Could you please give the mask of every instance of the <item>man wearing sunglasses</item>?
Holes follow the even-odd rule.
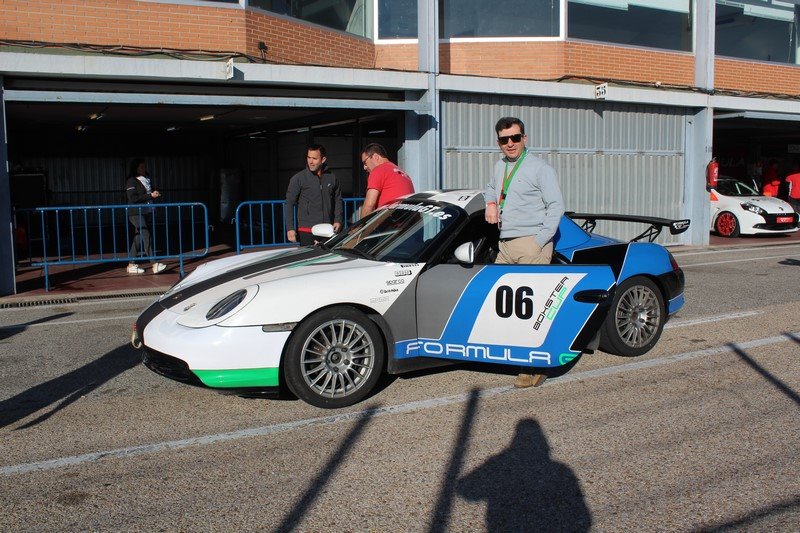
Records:
[[[527,152],[524,124],[520,119],[513,117],[502,117],[495,126],[499,146],[505,157],[496,163],[485,193],[486,206],[485,219],[489,224],[498,224],[500,231],[499,253],[495,262],[502,264],[549,264],[553,253],[553,239],[565,207],[555,170],[543,160]],[[546,374],[520,373],[514,383],[515,387],[522,388],[541,385],[546,378]]]

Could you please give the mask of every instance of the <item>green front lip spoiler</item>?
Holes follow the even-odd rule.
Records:
[[[197,370],[193,369],[192,371],[202,382],[206,386],[213,388],[236,388],[259,387],[277,387],[279,384],[279,368],[254,368],[249,369],[209,370]]]

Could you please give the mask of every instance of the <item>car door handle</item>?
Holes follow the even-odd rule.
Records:
[[[590,289],[590,290],[577,291],[573,297],[575,301],[586,303],[592,303],[601,304],[610,301],[613,291],[598,289]]]

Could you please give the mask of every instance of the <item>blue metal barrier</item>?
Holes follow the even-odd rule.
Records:
[[[263,248],[279,246],[296,245],[287,240],[284,214],[285,204],[284,200],[244,201],[237,208],[233,222],[236,228],[236,253],[240,254],[242,250],[256,248]],[[364,198],[343,198],[343,218],[345,227],[355,220]]]
[[[30,265],[44,268],[45,288],[49,292],[49,269],[53,266],[142,260],[179,259],[180,275],[184,276],[184,259],[206,256],[209,248],[208,215],[206,206],[201,203],[161,203],[160,204],[51,207],[16,209],[14,213],[15,257],[18,264],[27,259]],[[131,244],[138,235],[129,220],[131,216],[146,216],[151,237],[151,255],[144,255],[141,251],[136,255],[131,255]]]

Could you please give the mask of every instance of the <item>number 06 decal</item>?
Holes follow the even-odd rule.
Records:
[[[578,271],[560,272],[548,266],[532,272],[507,272],[500,275],[484,295],[480,310],[474,320],[468,336],[468,343],[504,346],[519,346],[532,349],[541,346],[545,341],[549,331],[563,308],[569,305],[569,294],[586,274]],[[571,319],[577,320],[575,327],[579,329],[586,317],[570,316],[564,318],[567,329],[572,329]]]
[[[509,318],[514,314],[517,318],[525,320],[530,319],[533,315],[533,298],[534,292],[532,288],[527,286],[520,286],[515,291],[510,287],[506,285],[498,286],[495,297],[496,314],[502,318]]]

